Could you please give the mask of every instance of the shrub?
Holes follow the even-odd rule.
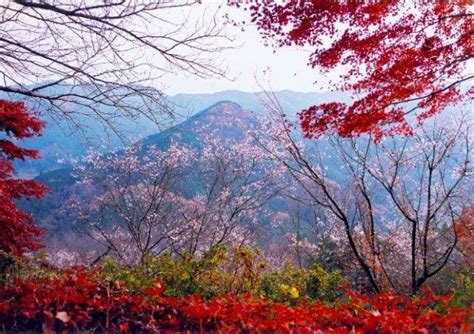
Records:
[[[169,297],[176,297],[194,294],[199,294],[207,298],[230,293],[257,293],[262,272],[265,268],[265,262],[259,258],[260,251],[242,247],[227,248],[221,245],[214,247],[200,257],[194,257],[186,252],[180,259],[167,254],[154,257],[150,256],[146,257],[141,265],[133,267],[120,265],[111,258],[106,258],[101,265],[101,278],[109,282],[118,280],[125,284],[129,289],[135,290],[147,287],[158,278],[163,281],[166,287],[163,294]]]
[[[317,265],[304,269],[297,269],[288,264],[276,271],[267,271],[258,251],[238,247],[229,249],[219,246],[198,258],[185,255],[179,259],[166,255],[147,258],[139,267],[122,266],[108,257],[96,268],[75,267],[61,270],[46,265],[43,256],[17,260],[0,284],[0,331],[82,331],[93,332],[140,331],[155,333],[170,331],[241,333],[313,333],[319,331],[333,331],[339,333],[388,333],[393,332],[468,333],[473,327],[472,280],[465,276],[463,285],[452,295],[437,296],[428,290],[414,298],[399,296],[389,292],[371,296],[356,293],[340,286],[345,282],[339,272],[329,272]]]
[[[333,301],[342,295],[341,285],[343,284],[343,279],[342,275],[339,271],[329,272],[319,265],[313,265],[307,269],[296,269],[287,262],[281,270],[272,272],[264,275],[262,281],[261,290],[266,297],[273,301],[280,302],[293,302],[300,297],[304,297],[315,300]]]
[[[468,318],[473,316],[473,306],[462,308],[450,306],[451,296],[436,296],[428,291],[424,296],[414,299],[387,293],[376,295],[371,297],[351,292],[346,293],[347,302],[330,305],[318,301],[312,302],[303,300],[291,306],[248,295],[233,295],[221,296],[207,300],[198,295],[173,298],[162,296],[163,284],[157,280],[151,286],[140,291],[132,291],[119,282],[109,283],[101,280],[101,273],[81,268],[65,270],[60,278],[16,279],[13,283],[0,286],[0,331],[111,331],[144,331],[154,333],[169,331],[244,333],[312,333],[320,330],[341,333],[405,332],[410,333],[428,332],[433,333],[450,333],[467,332],[473,328]]]

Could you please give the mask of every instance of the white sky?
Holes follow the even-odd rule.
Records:
[[[234,48],[215,55],[217,63],[222,63],[223,67],[228,69],[227,73],[228,79],[224,78],[201,79],[192,75],[181,73],[166,76],[166,83],[164,89],[168,94],[187,93],[209,93],[232,89],[252,92],[262,90],[259,86],[258,81],[266,87],[270,85],[273,90],[281,90],[285,89],[304,92],[315,91],[327,91],[328,78],[319,74],[306,65],[310,54],[309,49],[297,48],[293,47],[274,50],[271,46],[266,47],[259,33],[254,25],[246,24],[244,31],[239,27],[226,26],[227,35],[234,38]],[[244,20],[249,21],[248,13],[240,9],[223,6],[218,17],[222,17],[224,13],[228,13],[231,18],[239,22]],[[204,1],[201,6],[194,7],[196,11],[196,15],[200,15],[200,11],[213,12],[219,9],[219,1]],[[317,84],[313,83],[317,80]]]

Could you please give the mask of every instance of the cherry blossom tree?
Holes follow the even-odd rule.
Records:
[[[462,256],[462,260],[464,260],[468,267],[472,267],[474,264],[474,245],[472,241],[474,237],[474,209],[471,207],[466,207],[460,216],[455,226],[458,238],[457,248]]]
[[[202,209],[199,218],[199,228],[195,232],[195,240],[198,241],[203,229],[207,233],[205,245],[213,245],[221,243],[227,240],[232,240],[240,244],[255,240],[255,232],[262,229],[263,219],[268,213],[264,206],[283,189],[281,177],[283,170],[274,165],[262,149],[255,145],[253,138],[248,132],[240,139],[222,139],[208,130],[200,139],[204,145],[198,161],[199,170],[203,191],[194,199],[201,203]],[[190,252],[195,252],[197,246],[193,246]]]
[[[375,144],[372,135],[356,138],[344,138],[337,136],[328,136],[316,142],[305,143],[295,132],[293,123],[286,118],[274,103],[273,120],[267,130],[268,138],[259,141],[275,159],[286,166],[288,171],[313,202],[323,210],[324,220],[345,234],[345,240],[357,265],[362,269],[375,292],[387,289],[416,293],[423,284],[442,270],[450,260],[457,243],[456,221],[465,206],[472,202],[467,188],[472,175],[470,138],[469,133],[471,121],[467,115],[457,118],[452,122],[435,118],[430,122],[415,128],[412,137],[396,136]]]
[[[222,139],[211,131],[203,130],[198,139],[200,148],[191,148],[174,144],[162,151],[150,146],[145,150],[139,145],[133,146],[123,152],[106,155],[94,153],[87,157],[84,164],[80,164],[76,170],[82,182],[90,184],[97,188],[98,195],[91,205],[84,202],[68,203],[76,208],[78,225],[83,225],[90,236],[104,247],[104,254],[116,255],[122,262],[133,262],[142,261],[146,255],[156,255],[166,251],[182,256],[186,253],[198,255],[219,244],[248,244],[256,241],[256,232],[262,229],[262,221],[268,213],[264,206],[281,191],[281,169],[275,168],[268,155],[253,142],[253,137],[247,134],[240,138]]]
[[[80,177],[81,182],[89,184],[96,188],[97,196],[92,199],[92,203],[81,202],[69,203],[79,209],[77,219],[82,225],[86,221],[85,231],[95,240],[100,242],[105,248],[105,254],[112,253],[123,261],[136,262],[142,260],[149,254],[158,254],[167,249],[177,236],[186,229],[186,225],[180,225],[173,216],[185,200],[175,193],[177,184],[182,176],[182,172],[189,164],[194,155],[191,150],[173,145],[165,151],[160,151],[154,148],[150,148],[146,156],[140,156],[141,146],[133,146],[122,152],[117,152],[104,156],[94,151],[85,158],[85,164],[79,165],[76,170]]]

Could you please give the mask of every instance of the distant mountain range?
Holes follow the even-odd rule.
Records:
[[[80,129],[76,128],[65,120],[59,121],[43,110],[37,110],[46,124],[41,137],[36,137],[22,141],[23,146],[39,150],[42,157],[40,160],[30,160],[15,163],[19,177],[34,177],[43,172],[69,167],[71,159],[83,156],[89,148],[100,149],[105,152],[119,149],[125,145],[144,138],[150,135],[164,136],[168,133],[165,128],[160,128],[148,119],[143,117],[137,120],[119,119],[118,122],[125,138],[120,138],[112,131],[99,122],[92,119],[84,119],[79,115],[84,112],[79,108],[76,113],[84,127]],[[167,98],[176,115],[173,124],[178,125],[212,105],[222,101],[230,101],[238,104],[244,109],[249,110],[257,114],[265,110],[266,92],[253,93],[234,90],[225,91],[207,94],[178,94]],[[298,112],[312,105],[332,101],[350,101],[350,94],[341,92],[307,93],[284,90],[273,93],[282,108],[289,117],[295,117]],[[472,110],[472,102],[468,103],[462,107],[449,108],[456,109],[460,108]],[[0,98],[16,99],[17,97],[0,93]],[[113,112],[109,106],[106,112]],[[164,124],[170,124],[169,119]],[[60,89],[68,89],[67,86]],[[176,125],[171,128],[176,129]]]
[[[58,122],[50,117],[47,113],[42,113],[42,117],[46,124],[42,136],[24,140],[23,145],[27,147],[39,150],[42,158],[38,160],[19,162],[16,165],[19,175],[25,177],[34,177],[41,173],[68,167],[71,159],[83,156],[89,148],[99,148],[104,151],[120,149],[125,143],[145,138],[150,135],[154,135],[153,140],[166,136],[172,131],[177,131],[184,126],[191,126],[202,115],[201,111],[222,101],[228,101],[236,103],[243,108],[258,114],[264,110],[265,93],[252,93],[232,90],[208,94],[180,94],[168,97],[168,99],[176,114],[175,125],[168,129],[159,129],[156,124],[145,118],[134,121],[124,119],[121,123],[127,141],[125,142],[115,134],[104,128],[102,124],[89,120],[85,120],[87,127],[81,131],[73,127],[65,121]],[[283,109],[290,117],[294,117],[298,112],[312,105],[333,100],[340,100],[344,98],[343,94],[335,92],[321,93],[304,93],[285,90],[274,93]]]
[[[238,139],[243,137],[244,133],[257,125],[258,120],[255,112],[242,108],[239,104],[229,101],[220,101],[197,113],[176,125],[160,132],[146,137],[138,142],[141,146],[143,156],[151,146],[165,151],[171,143],[185,146],[200,150],[202,144],[199,138],[203,132],[212,130],[213,134],[222,139]],[[69,219],[63,215],[67,210],[67,200],[73,197],[89,198],[95,195],[88,189],[84,189],[82,185],[76,182],[72,169],[68,166],[41,172],[35,179],[50,187],[51,192],[42,200],[22,201],[21,205],[34,216],[40,225],[50,231],[53,236],[65,231],[70,227],[62,225]],[[198,187],[199,180],[187,180],[183,192],[192,196]]]

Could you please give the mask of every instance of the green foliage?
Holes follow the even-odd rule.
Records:
[[[139,290],[150,287],[157,279],[161,280],[166,288],[163,295],[170,297],[175,297],[193,294],[200,294],[207,299],[218,295],[230,293],[257,293],[258,284],[266,263],[260,259],[260,251],[241,247],[237,247],[229,249],[223,246],[216,246],[200,257],[194,257],[186,252],[180,259],[167,254],[156,256],[149,256],[144,259],[141,265],[134,267],[120,265],[110,258],[106,258],[103,262],[100,271],[101,278],[110,282],[119,281],[130,289]]]
[[[207,299],[228,294],[238,294],[249,293],[256,296],[264,296],[273,301],[289,303],[293,303],[302,298],[332,302],[342,295],[341,286],[343,282],[343,276],[339,271],[329,272],[319,265],[314,265],[306,269],[298,269],[288,263],[279,271],[269,271],[260,251],[242,247],[227,248],[221,245],[213,248],[200,257],[194,257],[187,253],[179,258],[166,254],[154,257],[146,257],[140,266],[132,267],[120,265],[110,258],[104,260],[99,271],[100,278],[111,283],[117,282],[136,292],[151,287],[157,279],[162,282],[165,288],[163,295],[169,297],[177,297],[198,294]]]
[[[281,270],[265,274],[262,279],[261,290],[268,299],[279,302],[293,302],[300,298],[307,298],[313,300],[333,301],[342,295],[341,285],[343,284],[343,276],[339,271],[329,272],[319,265],[313,265],[306,269],[296,269],[287,262]]]
[[[337,271],[332,272],[326,271],[321,265],[314,265],[306,269],[298,269],[287,262],[282,269],[275,271],[270,271],[264,258],[259,250],[237,246],[229,248],[221,245],[213,248],[201,256],[192,256],[188,253],[178,258],[169,254],[145,257],[140,265],[130,266],[120,264],[110,257],[104,258],[99,265],[91,270],[96,273],[97,280],[108,286],[120,286],[133,293],[140,293],[149,288],[153,288],[157,281],[162,282],[164,287],[163,296],[170,297],[179,297],[191,295],[200,295],[206,300],[216,297],[231,294],[235,295],[250,294],[258,297],[263,296],[273,301],[294,304],[301,298],[331,302],[337,299],[342,293],[341,286],[343,282],[342,274]],[[0,278],[3,282],[14,283],[14,278],[20,278],[26,280],[61,279],[63,275],[62,270],[54,268],[47,264],[46,254],[39,254],[32,257],[15,259],[2,274]]]
[[[189,254],[184,254],[182,259],[176,259],[168,255],[158,257],[150,259],[149,268],[152,272],[156,273],[163,281],[166,288],[163,294],[172,297],[181,296],[191,294],[201,294],[206,298],[210,298],[218,295],[230,293],[242,293],[251,292],[256,286],[260,276],[260,272],[265,266],[264,262],[258,259],[259,252],[257,251],[240,247],[229,249],[223,246],[216,246],[199,258],[193,257]]]
[[[457,284],[458,288],[455,291],[452,299],[449,304],[453,307],[466,307],[474,304],[474,281],[472,276],[461,274],[458,275]]]
[[[23,279],[27,280],[32,279],[52,279],[61,277],[61,272],[47,263],[48,253],[41,252],[30,256],[24,257],[16,256],[2,252],[0,252],[0,283],[12,283],[15,278]]]
[[[139,291],[152,286],[157,277],[146,270],[146,261],[141,265],[132,267],[119,264],[115,260],[110,257],[106,257],[101,264],[99,274],[100,280],[112,283],[119,282],[132,291]]]

